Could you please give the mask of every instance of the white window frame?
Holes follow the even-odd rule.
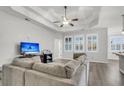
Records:
[[[84,35],[74,35],[73,43],[74,42],[73,44],[73,48],[75,53],[80,53],[85,51],[85,39]],[[79,45],[81,45],[82,43],[83,47],[83,50],[78,50],[78,52],[75,48],[75,44],[77,44],[75,41],[75,40],[78,36],[78,38],[82,37],[83,40],[81,44],[81,41],[78,42],[80,42]]]
[[[64,39],[64,52],[73,52],[73,36],[65,36]],[[72,40],[71,44],[70,42],[71,46],[71,50],[66,50],[65,47],[66,43],[65,42],[65,38],[71,38]]]
[[[86,37],[86,52],[94,52],[98,52],[99,48],[98,44],[99,46],[98,41],[99,36],[98,38],[98,33],[93,33],[95,34],[87,34]],[[88,48],[88,37],[90,36],[91,37],[95,35],[96,37],[96,50],[94,51],[93,50],[89,51]]]

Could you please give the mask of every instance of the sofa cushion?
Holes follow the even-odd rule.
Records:
[[[65,65],[66,75],[67,78],[71,78],[79,67],[80,66],[80,62],[75,60],[71,61],[70,61]]]
[[[35,56],[31,58],[33,59],[32,60],[35,62],[41,63],[41,59],[40,56]]]
[[[54,63],[46,63],[48,64],[42,63],[36,63],[34,64],[32,69],[35,70],[46,73],[60,77],[66,78],[66,75],[65,70],[63,65],[59,64],[57,64],[53,62]]]
[[[84,63],[86,59],[86,55],[81,55],[83,56],[80,56],[74,60],[80,61],[82,65]]]
[[[34,64],[32,69],[35,70],[49,74],[64,78],[71,78],[76,71],[79,66],[80,66],[80,62],[75,60],[72,60],[70,61],[65,64],[66,63],[63,64],[58,62],[48,63],[47,64],[41,63],[36,63]]]
[[[34,64],[34,61],[30,58],[15,58],[11,64],[12,65],[13,65],[25,68],[31,69],[33,64]]]
[[[56,65],[58,63],[59,64],[63,64],[64,65],[68,63],[68,62],[73,60],[74,59],[64,58],[57,58],[52,61],[56,62]]]

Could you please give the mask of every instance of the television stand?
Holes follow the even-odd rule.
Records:
[[[35,56],[37,55],[31,54],[25,54],[20,56],[18,57],[20,58],[30,58]]]

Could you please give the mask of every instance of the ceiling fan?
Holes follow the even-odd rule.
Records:
[[[65,14],[63,17],[62,15],[62,21],[55,21],[52,23],[63,23],[59,26],[62,27],[65,25],[68,25],[73,26],[75,25],[70,22],[74,21],[78,21],[78,18],[72,19],[68,19],[66,15],[66,14],[67,6],[64,6],[64,8],[65,12],[64,10]]]

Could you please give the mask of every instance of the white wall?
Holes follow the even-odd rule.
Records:
[[[59,33],[54,33],[56,32],[52,31],[49,29],[44,28],[31,23],[19,17],[17,17],[3,11],[0,11],[0,65],[3,64],[10,62],[13,58],[14,57],[18,55],[19,53],[17,46],[21,41],[37,42],[40,43],[41,47],[41,49],[50,49],[53,53],[54,51],[54,42],[55,38],[57,38],[61,37]]]
[[[64,36],[70,36],[79,35],[83,35],[85,39],[85,45],[84,43],[85,51],[83,51],[87,54],[88,58],[91,62],[99,62],[104,63],[102,62],[107,62],[107,29],[105,28],[92,28],[94,29],[83,30],[71,32],[68,32],[64,34],[63,38],[64,40]],[[86,35],[88,35],[89,34],[98,34],[98,51],[96,52],[87,52],[86,49]],[[63,57],[72,58],[73,58],[73,55],[74,51],[70,52],[65,52],[63,49]]]
[[[114,59],[118,60],[118,56],[117,56],[110,51],[110,46],[111,48],[110,43],[110,39],[109,38],[114,35],[120,35],[122,30],[122,16],[120,15],[124,14],[124,7],[122,6],[105,6],[101,8],[101,10],[99,20],[99,24],[95,27],[107,27],[108,29],[108,59]]]
[[[4,12],[0,10],[0,64],[3,64],[8,62],[14,57],[18,54],[17,47],[18,43],[22,41],[39,42],[41,46],[41,49],[49,49],[54,53],[56,49],[55,50],[54,40],[57,39],[61,39],[61,34],[41,26],[41,27],[39,26],[26,21],[23,19],[19,17],[14,16],[8,13]],[[106,7],[106,6],[101,8],[99,24],[94,28],[108,28],[108,40],[111,35],[116,35],[121,33],[122,27],[122,19],[121,15],[124,14],[124,7],[108,7],[110,6]],[[109,50],[110,50],[110,46],[108,42],[108,58],[111,59],[118,59],[118,57],[112,54]],[[72,53],[70,53],[68,56],[72,57]],[[90,33],[89,31],[88,33]],[[64,56],[66,56],[65,54]]]
[[[120,15],[124,14],[124,6],[103,6],[101,9],[99,17],[99,21],[98,25],[97,25],[93,28],[107,28],[107,40],[108,38],[107,42],[108,40],[107,52],[106,57],[107,55],[107,59],[113,59],[118,60],[118,56],[117,56],[111,52],[110,47],[111,49],[110,42],[110,37],[114,35],[121,35],[122,27],[122,16]],[[69,56],[67,57],[72,57],[72,55],[71,55],[72,53],[65,53]],[[92,31],[91,32],[92,34]]]

